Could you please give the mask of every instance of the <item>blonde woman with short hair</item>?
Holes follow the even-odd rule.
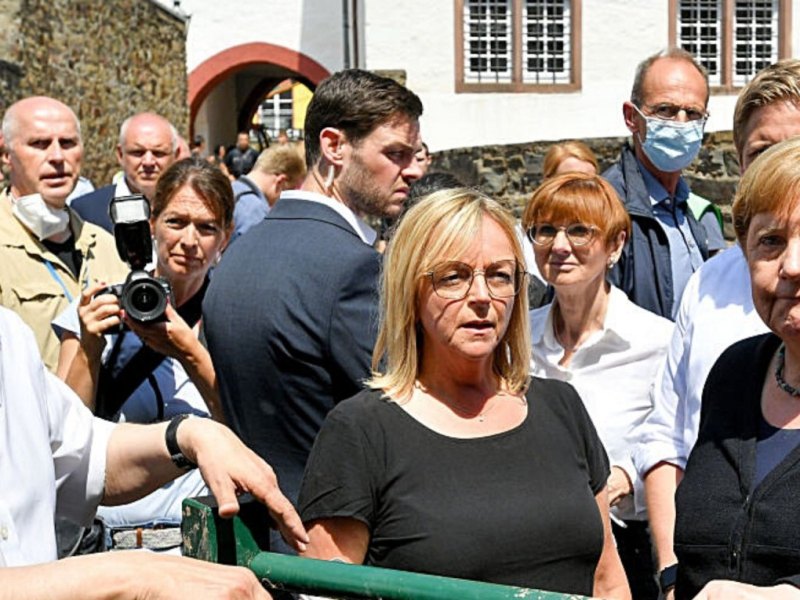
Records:
[[[609,472],[606,454],[576,393],[568,384],[529,377],[530,345],[524,265],[513,219],[500,204],[478,192],[461,188],[434,193],[410,209],[402,219],[386,253],[381,292],[381,322],[373,360],[373,375],[363,392],[337,406],[329,415],[315,443],[306,470],[298,504],[312,539],[305,556],[324,559],[341,558],[349,562],[606,598],[629,598],[627,584],[610,535],[606,481]]]

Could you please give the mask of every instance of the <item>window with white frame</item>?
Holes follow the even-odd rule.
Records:
[[[522,19],[523,25],[522,38],[523,68],[522,74],[524,83],[547,84],[567,84],[571,82],[571,47],[570,40],[571,36],[570,17],[571,2],[567,0],[524,1]]]
[[[779,0],[761,0],[757,1],[736,1],[733,17],[733,59],[732,80],[733,86],[743,86],[761,69],[777,61],[779,55],[778,28]]]
[[[465,0],[464,5],[464,34],[465,58],[464,81],[472,83],[510,83],[512,79],[512,0]]]
[[[261,105],[261,122],[268,134],[273,139],[277,137],[281,130],[286,131],[290,129],[292,125],[293,107],[293,98],[291,89],[283,92],[276,93],[264,101]]]
[[[576,88],[580,85],[578,44],[580,27],[580,0],[456,0],[457,30],[457,91],[526,91],[535,88],[557,87],[560,92],[566,87]]]
[[[674,18],[670,43],[681,47],[692,53],[707,70],[709,75],[709,83],[712,88],[731,89],[743,87],[761,69],[788,55],[789,0],[671,0],[670,8]]]
[[[722,31],[722,0],[681,0],[678,9],[678,29],[679,39],[677,44],[695,56],[699,63],[705,67],[709,76],[709,84],[713,86],[721,85]]]

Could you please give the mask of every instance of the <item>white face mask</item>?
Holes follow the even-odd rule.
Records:
[[[52,208],[45,202],[40,194],[30,194],[12,201],[12,214],[41,241],[66,231],[69,226],[69,214],[65,208],[61,209]]]

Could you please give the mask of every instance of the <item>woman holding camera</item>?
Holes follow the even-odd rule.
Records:
[[[104,284],[90,287],[82,294],[78,308],[79,324],[75,323],[74,314],[61,316],[53,326],[63,331],[59,373],[97,415],[113,420],[145,423],[167,420],[179,414],[194,414],[223,420],[216,390],[216,379],[210,356],[198,339],[201,306],[210,268],[216,263],[229,239],[232,224],[233,198],[229,181],[217,168],[202,160],[190,158],[177,162],[160,176],[152,203],[150,225],[155,246],[155,268],[152,275],[168,282],[174,304],[167,304],[162,320],[146,323],[138,322],[122,310],[118,295],[106,292]],[[112,528],[180,522],[180,504],[184,497],[201,493],[205,486],[195,470],[137,503],[118,508],[104,508],[97,514]]]

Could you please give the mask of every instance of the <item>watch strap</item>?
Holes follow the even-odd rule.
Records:
[[[165,442],[172,461],[178,468],[185,470],[195,468],[198,466],[185,456],[179,446],[177,440],[177,432],[179,425],[190,415],[186,414],[181,414],[172,418],[165,432]]]
[[[677,577],[678,564],[676,563],[661,570],[658,575],[658,586],[662,595],[664,594],[675,586]]]

